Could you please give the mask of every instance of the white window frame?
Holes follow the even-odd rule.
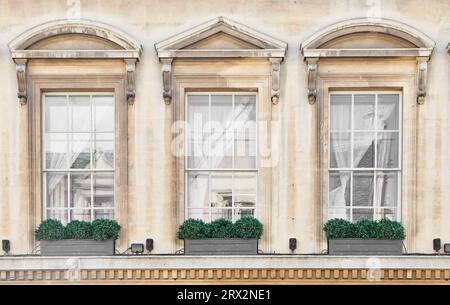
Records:
[[[403,125],[402,114],[403,103],[401,91],[374,90],[366,91],[355,90],[351,91],[330,91],[328,95],[328,120],[327,141],[331,147],[331,129],[330,125],[331,117],[331,95],[352,95],[351,108],[351,114],[350,139],[351,143],[350,158],[350,168],[330,168],[331,149],[328,149],[327,162],[328,182],[331,172],[349,172],[350,176],[350,206],[344,208],[350,210],[350,221],[353,221],[353,172],[374,171],[374,181],[373,185],[375,197],[376,193],[376,184],[377,172],[397,172],[397,204],[395,208],[396,212],[396,221],[401,221],[402,207],[402,148]],[[375,95],[375,105],[377,114],[378,102],[378,94],[395,94],[399,96],[398,109],[399,115],[398,120],[398,130],[381,131],[377,130],[371,130],[375,133],[374,146],[374,168],[355,168],[353,163],[354,145],[353,147],[354,136],[354,132],[370,132],[367,130],[354,130],[354,95],[369,94]],[[380,132],[391,133],[398,132],[399,136],[398,141],[398,168],[377,168],[377,134]],[[383,208],[375,205],[377,201],[375,199],[373,207],[363,206],[355,208],[357,209],[374,209],[373,219],[377,220],[381,219],[381,214],[377,211],[381,209],[389,209],[390,207]],[[330,208],[329,203],[329,188],[327,191],[327,219],[330,219],[329,215]],[[377,116],[375,116],[374,126],[377,126]]]
[[[238,208],[251,210],[253,209],[255,218],[258,218],[259,187],[259,143],[258,136],[259,132],[258,125],[258,95],[256,92],[248,91],[207,91],[193,92],[187,92],[185,95],[185,124],[188,124],[187,116],[189,104],[189,96],[194,95],[209,95],[209,104],[208,108],[209,114],[209,119],[211,116],[211,95],[232,95],[232,101],[233,113],[235,108],[235,96],[240,95],[254,95],[255,97],[256,116],[255,121],[256,126],[255,133],[255,169],[243,168],[234,168],[235,154],[235,140],[233,132],[232,148],[233,154],[232,163],[232,167],[228,169],[206,168],[188,168],[188,154],[185,154],[184,159],[184,163],[185,181],[184,185],[185,189],[185,196],[184,200],[185,206],[185,219],[188,219],[189,211],[189,191],[188,184],[189,178],[189,173],[194,172],[204,174],[209,173],[209,183],[208,187],[209,191],[209,203],[208,208],[209,216],[209,221],[211,221],[211,212],[213,208],[211,206],[212,199],[211,184],[211,175],[216,172],[227,172],[232,173],[232,179],[231,183],[232,187],[232,195],[234,192],[234,173],[243,173],[248,172],[255,173],[255,204],[254,208]],[[222,207],[217,209],[232,210],[232,221],[236,221],[234,210],[235,209],[234,204],[235,196],[232,196],[232,203],[231,207]],[[187,150],[189,143],[189,133],[185,132],[184,141],[186,149]],[[209,145],[209,153],[211,148]]]
[[[116,213],[115,200],[116,202],[116,187],[115,183],[116,175],[116,119],[115,110],[116,112],[115,96],[114,92],[92,92],[88,91],[74,92],[61,91],[61,92],[42,93],[42,109],[41,114],[42,118],[41,131],[42,136],[41,139],[41,148],[42,167],[41,171],[42,179],[42,185],[43,219],[47,219],[48,215],[47,214],[48,210],[57,211],[67,211],[67,223],[71,222],[71,210],[80,210],[80,208],[75,208],[71,207],[71,174],[90,173],[91,177],[91,206],[84,210],[90,210],[91,221],[95,220],[94,215],[94,210],[113,211],[113,220]],[[89,169],[46,169],[45,146],[45,133],[46,120],[45,105],[47,96],[66,96],[67,108],[69,101],[69,97],[74,96],[90,96],[91,120],[92,127],[94,123],[92,96],[111,96],[113,103],[113,112],[114,118],[113,130],[112,132],[114,136],[113,151],[113,169],[95,169],[92,164],[93,156],[93,144],[92,135],[99,132],[91,131],[82,133],[88,133],[91,135],[90,142],[90,160],[91,164]],[[67,174],[67,199],[68,204],[67,208],[48,208],[47,195],[47,184],[46,173],[56,173]],[[113,174],[113,181],[114,204],[112,208],[100,207],[94,207],[94,177],[93,175],[97,173],[108,173]],[[74,132],[64,131],[66,132],[51,132],[54,133],[69,134]],[[69,111],[67,111],[67,122],[70,123]],[[110,131],[102,133],[112,133]],[[69,140],[67,144],[69,146]]]

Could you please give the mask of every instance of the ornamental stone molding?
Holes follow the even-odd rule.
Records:
[[[172,95],[172,66],[173,60],[180,59],[222,59],[255,58],[267,59],[271,65],[272,87],[271,102],[276,105],[279,101],[280,93],[280,73],[281,63],[284,59],[288,44],[269,36],[261,33],[241,24],[224,17],[218,17],[214,19],[155,44],[155,48],[162,65],[163,93],[164,100],[167,105],[171,103]],[[227,40],[228,44],[222,46],[218,45],[214,45],[214,39],[218,40],[223,39]]]
[[[308,100],[311,104],[315,103],[317,96],[317,70],[320,59],[327,58],[335,59],[356,58],[401,58],[410,57],[417,58],[417,91],[416,100],[418,104],[424,104],[426,93],[428,62],[435,46],[435,42],[423,33],[405,24],[391,20],[380,18],[361,18],[348,20],[334,24],[319,31],[313,35],[302,44],[300,48],[307,66],[308,80]],[[370,37],[374,38],[375,44],[369,47],[359,41]],[[377,45],[377,38],[383,37],[386,40],[391,40],[387,45]],[[353,35],[355,36],[351,44],[348,38]]]
[[[142,52],[142,48],[139,43],[123,32],[105,24],[88,20],[58,20],[39,25],[24,32],[18,36],[8,44],[12,58],[16,64],[17,77],[18,81],[18,97],[21,105],[27,104],[26,77],[27,62],[34,59],[58,59],[62,60],[71,59],[124,59],[125,71],[124,75],[126,84],[126,90],[127,100],[129,104],[133,104],[135,97],[135,66]],[[52,39],[58,37],[66,37],[65,41],[69,41],[75,37],[85,38],[95,42],[94,46],[102,46],[97,48],[94,47],[88,48],[83,44],[78,44],[74,43],[74,45],[80,45],[80,48],[58,48],[50,47]]]

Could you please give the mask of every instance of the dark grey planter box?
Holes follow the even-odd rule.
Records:
[[[350,238],[346,239],[328,239],[328,254],[333,255],[402,255],[403,244],[401,240],[391,240],[369,239],[357,239]]]
[[[253,255],[258,254],[258,239],[237,239],[232,238],[228,239],[184,239],[184,253],[187,255]]]
[[[102,241],[90,240],[89,239],[83,240],[66,239],[62,240],[54,240],[50,241],[44,240],[40,241],[41,255],[46,256],[105,256],[114,255],[115,251],[115,241],[111,239]]]

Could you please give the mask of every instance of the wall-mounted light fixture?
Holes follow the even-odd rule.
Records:
[[[130,249],[131,247],[131,252],[134,254],[142,254],[144,251],[144,244],[140,243],[132,243]]]
[[[436,253],[438,253],[441,249],[441,240],[440,238],[437,238],[433,239],[433,248]]]
[[[151,238],[147,239],[146,240],[145,246],[146,250],[150,253],[153,250],[154,246],[154,240]]]
[[[2,249],[4,252],[4,254],[9,254],[10,248],[10,240],[2,240]]]
[[[297,239],[295,238],[290,238],[289,241],[289,249],[292,251],[296,250],[297,246]]]
[[[445,243],[443,247],[444,247],[444,251],[446,254],[450,254],[450,243]]]

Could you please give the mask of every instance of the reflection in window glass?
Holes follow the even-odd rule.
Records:
[[[44,159],[43,184],[45,196],[44,209],[46,218],[51,218],[60,220],[64,223],[74,220],[82,220],[91,221],[98,218],[114,219],[114,149],[115,141],[114,120],[114,97],[110,95],[73,94],[65,95],[61,94],[53,95],[49,94],[44,96],[43,115],[43,155]]]

